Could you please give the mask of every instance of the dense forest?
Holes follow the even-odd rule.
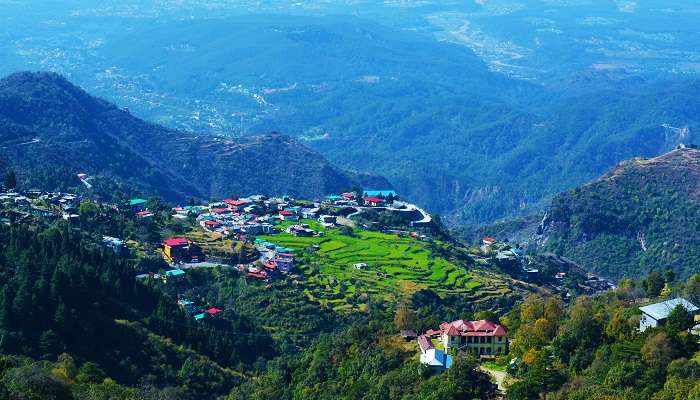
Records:
[[[687,331],[694,324],[692,316],[682,307],[673,308],[666,325],[639,333],[637,329],[640,313],[637,305],[645,299],[660,299],[683,296],[697,303],[700,298],[700,275],[694,275],[686,281],[674,280],[672,275],[665,279],[657,273],[653,273],[639,280],[626,279],[617,290],[593,298],[581,297],[565,308],[559,298],[535,295],[527,298],[523,304],[500,319],[513,334],[511,356],[520,361],[510,372],[515,377],[507,392],[508,399],[516,400],[545,398],[549,399],[592,400],[700,399],[700,346],[696,337]]]

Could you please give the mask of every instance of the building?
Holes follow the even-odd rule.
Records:
[[[473,321],[458,320],[448,323],[442,323],[440,326],[440,338],[446,351],[455,348],[459,350],[470,351],[476,355],[484,357],[488,357],[507,353],[509,348],[508,336],[506,331],[501,325],[485,320]]]
[[[166,271],[161,277],[163,281],[163,283],[166,283],[174,281],[176,282],[181,280],[184,279],[185,275],[185,271],[177,268],[175,269]]]
[[[129,249],[123,240],[113,237],[107,236],[103,236],[102,241],[103,245],[114,252],[115,255],[121,257],[126,257],[130,255],[130,251]]]
[[[384,198],[372,196],[368,196],[370,197],[365,197],[363,198],[365,205],[372,206],[370,207],[375,207],[384,206],[386,202]]]
[[[398,197],[396,191],[392,190],[388,190],[386,189],[384,190],[367,190],[363,191],[363,197],[381,197],[386,198],[390,197],[390,196],[394,198]]]
[[[329,215],[321,215],[318,219],[319,222],[323,224],[326,224],[333,225],[337,223],[337,216]]]
[[[147,201],[144,199],[136,198],[129,200],[129,204],[131,211],[135,213],[143,211],[145,209]]]
[[[204,261],[204,256],[200,247],[185,238],[171,238],[163,241],[163,246],[162,248],[164,256],[168,262],[174,263],[177,262],[185,262],[187,263]]]
[[[453,362],[453,357],[440,350],[434,348],[430,348],[425,353],[421,353],[420,358],[421,364],[425,365],[431,370],[439,372],[448,369],[452,366]]]
[[[669,315],[674,308],[679,305],[683,306],[688,312],[694,315],[697,315],[700,309],[696,306],[683,298],[676,298],[666,301],[645,306],[638,308],[641,310],[642,314],[640,318],[639,327],[640,332],[644,332],[646,329],[653,328],[664,325]]]
[[[279,212],[279,218],[284,221],[296,221],[298,220],[298,216],[296,212],[295,211],[287,210],[283,210]]]
[[[482,238],[482,241],[483,245],[487,246],[491,246],[495,244],[496,243],[496,239],[494,237],[488,236],[486,236]]]

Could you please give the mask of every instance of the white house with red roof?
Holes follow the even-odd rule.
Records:
[[[468,350],[479,356],[492,356],[506,354],[509,348],[508,335],[505,329],[501,325],[485,320],[473,321],[458,320],[451,322],[445,322],[440,325],[440,337],[446,352],[451,348],[455,348],[459,350]]]

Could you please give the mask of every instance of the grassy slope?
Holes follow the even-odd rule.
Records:
[[[324,231],[324,237],[296,237],[285,233],[259,237],[273,243],[300,251],[300,267],[306,276],[307,292],[310,296],[341,309],[351,309],[354,302],[351,298],[360,294],[381,295],[387,300],[403,292],[429,288],[441,294],[487,295],[494,294],[506,294],[509,290],[506,285],[477,270],[468,270],[433,253],[429,244],[410,238],[370,231],[356,230],[354,236],[345,235],[334,229],[326,230],[313,221],[303,221],[317,231]],[[353,269],[354,263],[365,263],[369,266],[363,270]],[[314,252],[302,251],[312,245],[319,245],[320,249]],[[438,242],[436,246],[445,246]]]

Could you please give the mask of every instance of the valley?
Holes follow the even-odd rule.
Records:
[[[34,1],[0,0],[0,257],[0,399],[19,400],[700,400],[700,149],[700,38],[698,1],[566,0],[340,0],[262,1],[240,0],[98,0]]]
[[[682,2],[672,8],[660,1],[629,7],[607,1],[593,6],[588,2],[526,3],[502,0],[485,2],[370,2],[336,3],[309,1],[292,5],[281,2],[255,3],[256,13],[245,2],[225,1],[212,4],[190,1],[174,5],[132,1],[116,6],[101,2],[71,1],[66,8],[47,9],[43,15],[7,17],[8,31],[3,39],[5,59],[0,72],[6,74],[20,70],[50,70],[148,120],[176,129],[238,138],[275,130],[295,137],[336,164],[380,174],[413,200],[440,214],[452,225],[482,223],[543,210],[554,194],[593,179],[619,161],[636,156],[649,157],[693,141],[698,124],[686,111],[694,106],[694,95],[672,82],[696,78],[698,55],[691,50],[699,39],[693,29],[694,3]],[[689,128],[685,140],[661,140],[663,124]],[[688,94],[691,103],[664,104],[663,111],[649,105],[644,97],[684,98]],[[562,120],[583,101],[579,117],[598,121],[594,126]],[[644,21],[653,17],[667,27],[672,20],[676,31],[647,29]],[[611,101],[624,100],[616,112],[604,112]],[[605,148],[605,154],[588,157],[595,148]],[[10,2],[11,9],[21,10],[24,6]],[[208,70],[207,74],[192,74],[191,70]],[[351,19],[341,16],[350,9]]]

